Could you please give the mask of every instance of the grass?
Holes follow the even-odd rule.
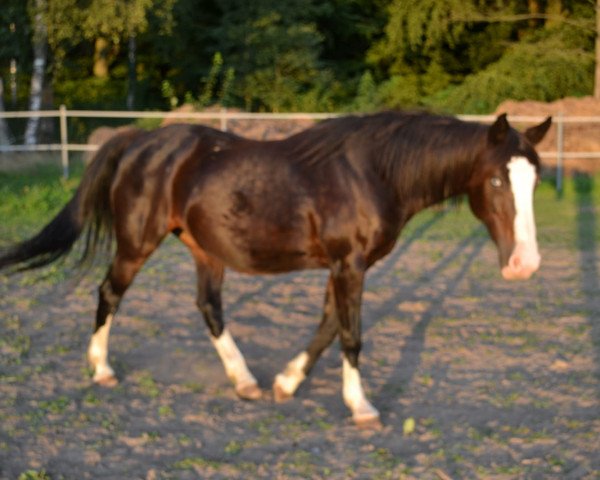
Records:
[[[17,172],[0,172],[0,216],[0,244],[15,241],[32,234],[49,221],[72,196],[81,178],[81,168],[77,168],[72,177],[66,181],[62,179],[60,169],[55,166],[39,166],[34,169]]]

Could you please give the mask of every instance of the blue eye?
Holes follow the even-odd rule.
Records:
[[[502,185],[502,180],[498,177],[492,177],[490,180],[491,185],[496,188],[501,187]]]

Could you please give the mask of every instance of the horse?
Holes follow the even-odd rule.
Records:
[[[254,400],[264,394],[223,321],[221,291],[226,267],[249,274],[272,274],[304,269],[329,269],[322,319],[312,339],[275,377],[272,388],[276,402],[290,400],[323,351],[339,336],[342,353],[342,396],[356,425],[363,427],[381,426],[379,411],[366,398],[359,370],[361,343],[361,299],[366,270],[392,250],[404,225],[419,211],[452,197],[466,197],[474,215],[483,222],[497,247],[501,274],[507,280],[528,279],[540,266],[532,199],[540,173],[540,160],[535,148],[551,126],[551,118],[521,133],[510,126],[505,113],[489,125],[429,113],[392,111],[366,115],[352,115],[329,119],[285,139],[273,141],[252,140],[204,126],[184,124],[166,126],[150,132],[133,129],[122,131],[103,144],[82,176],[82,180],[70,201],[36,236],[0,251],[0,269],[10,273],[45,266],[66,255],[80,237],[84,240],[80,262],[86,263],[104,248],[111,252],[112,262],[100,286],[95,326],[87,351],[95,384],[114,385],[118,381],[107,359],[109,332],[121,299],[140,268],[167,235],[172,234],[188,247],[197,271],[197,306],[206,322],[211,340],[240,399]]]

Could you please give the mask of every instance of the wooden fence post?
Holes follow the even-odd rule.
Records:
[[[223,107],[220,111],[220,127],[222,131],[226,132],[227,130],[227,116],[226,118],[227,109]]]
[[[68,144],[67,121],[67,111],[65,105],[61,105],[59,111],[60,134],[61,148],[61,158],[63,173],[63,178],[67,179],[69,176],[69,163]]]
[[[562,196],[563,184],[563,174],[564,152],[564,129],[563,112],[561,112],[556,116],[557,122],[557,156],[556,179],[556,189],[558,194]]]

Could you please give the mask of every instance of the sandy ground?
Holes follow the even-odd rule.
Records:
[[[364,297],[362,370],[370,398],[381,411],[384,428],[377,432],[356,430],[341,399],[341,360],[337,344],[328,350],[291,402],[276,405],[270,396],[255,402],[238,401],[209,340],[208,333],[194,307],[194,271],[186,250],[174,240],[166,242],[143,269],[122,304],[111,339],[111,359],[122,382],[113,390],[92,385],[84,354],[93,324],[97,278],[86,278],[75,287],[72,282],[32,281],[33,276],[0,278],[0,479],[15,479],[29,470],[29,478],[75,479],[314,478],[404,478],[427,479],[467,478],[600,479],[600,333],[599,260],[595,247],[543,249],[543,269],[529,282],[507,283],[499,278],[495,249],[478,224],[458,238],[449,238],[439,225],[457,213],[441,211],[404,238],[392,253],[370,272]],[[228,272],[224,297],[228,323],[259,382],[268,390],[276,373],[308,342],[319,320],[326,273],[315,271],[280,276],[250,277]]]

